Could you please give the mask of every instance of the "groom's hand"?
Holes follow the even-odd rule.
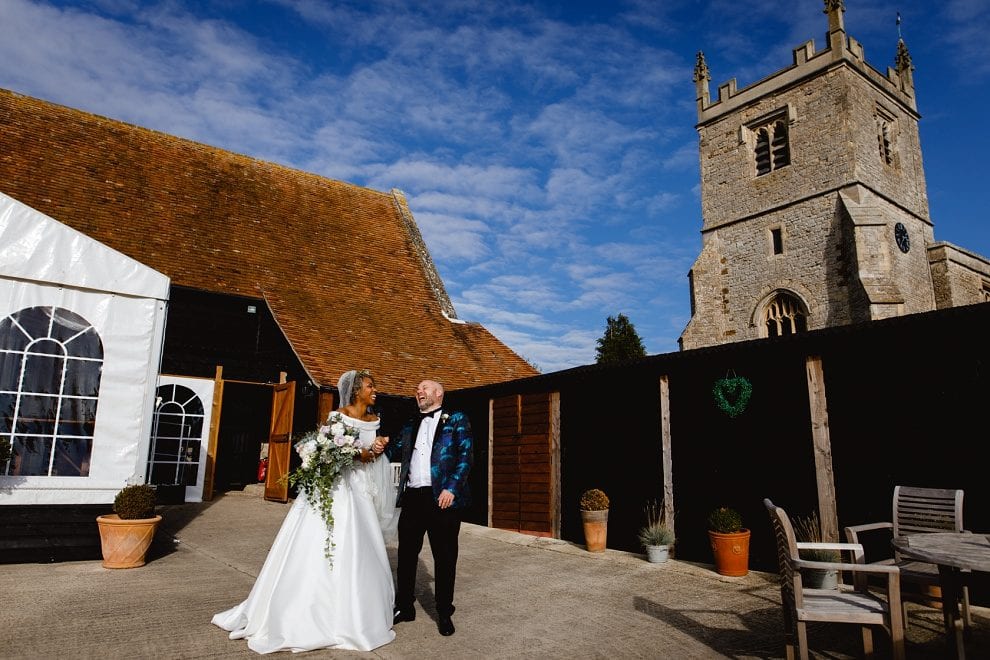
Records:
[[[384,452],[385,448],[389,441],[389,438],[384,436],[377,436],[372,446],[372,450],[376,455],[380,455]]]
[[[441,509],[445,509],[450,507],[454,500],[454,495],[448,490],[444,489],[441,493],[438,499],[438,504]]]

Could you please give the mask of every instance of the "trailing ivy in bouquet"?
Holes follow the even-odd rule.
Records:
[[[331,559],[334,546],[331,533],[334,523],[332,512],[333,498],[332,491],[341,475],[354,464],[360,454],[358,443],[359,430],[346,422],[340,412],[334,411],[329,416],[326,424],[304,435],[295,445],[295,450],[302,460],[302,464],[287,476],[289,485],[296,486],[307,499],[321,514],[327,526],[327,535],[324,552],[327,559]]]

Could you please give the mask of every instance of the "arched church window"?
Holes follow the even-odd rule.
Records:
[[[769,131],[766,127],[756,130],[755,158],[757,171],[758,176],[771,172],[770,141]]]
[[[88,476],[89,472],[103,360],[103,345],[98,333],[88,321],[70,310],[49,306],[39,306],[20,310],[0,321],[0,436],[9,441],[12,452],[8,463],[0,468],[0,474],[20,476]]]
[[[787,123],[783,120],[779,120],[773,123],[773,141],[771,146],[773,162],[773,169],[775,170],[790,164],[790,158]]]
[[[788,129],[788,120],[786,114],[779,113],[774,117],[748,126],[753,135],[753,145],[757,176],[761,176],[777,170],[790,164],[790,151]]]
[[[878,106],[875,113],[875,121],[877,133],[878,149],[881,160],[888,165],[892,165],[894,161],[893,142],[895,118],[890,112]]]
[[[801,301],[791,294],[784,292],[779,292],[769,301],[766,307],[764,317],[766,336],[772,338],[786,336],[807,331],[807,313]]]
[[[150,449],[148,482],[157,485],[178,485],[195,486],[197,482],[204,420],[204,407],[200,398],[189,388],[176,384],[168,384],[157,388],[156,410],[154,414]]]

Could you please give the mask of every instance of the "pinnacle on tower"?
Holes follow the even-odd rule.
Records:
[[[694,69],[693,80],[696,85],[696,98],[699,104],[699,111],[710,105],[710,94],[708,85],[710,78],[710,74],[702,51],[698,51],[697,56],[696,65]]]
[[[912,63],[908,49],[903,39],[898,38],[897,52],[895,58],[895,68],[900,79],[902,90],[909,92],[913,91],[913,75],[912,73],[915,68]]]
[[[829,25],[828,30],[829,34],[838,31],[844,32],[843,14],[845,11],[844,0],[824,0],[825,9],[824,13],[828,15],[828,21]]]

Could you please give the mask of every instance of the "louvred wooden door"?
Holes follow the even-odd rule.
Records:
[[[559,397],[556,392],[524,395],[514,395],[494,399],[492,403],[492,523],[494,527],[543,536],[559,536],[559,507],[557,498],[558,442]]]
[[[271,501],[286,502],[288,498],[288,484],[285,478],[288,473],[291,454],[291,439],[295,394],[295,382],[275,384],[273,391],[271,423],[269,439],[269,460],[265,484],[264,498]]]

